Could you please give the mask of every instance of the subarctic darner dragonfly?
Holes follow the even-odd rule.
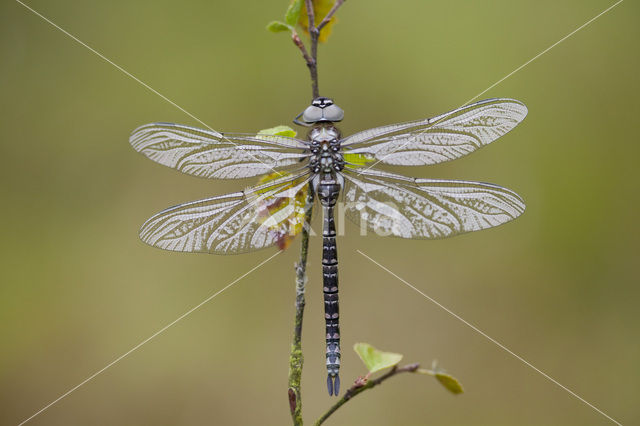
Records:
[[[311,127],[307,141],[288,136],[255,134],[225,134],[171,123],[155,123],[142,126],[132,132],[130,143],[135,149],[154,161],[194,176],[221,179],[236,179],[265,175],[258,184],[243,191],[182,204],[167,209],[146,220],[140,231],[140,238],[146,243],[166,250],[223,254],[246,252],[276,245],[283,248],[302,227],[305,213],[317,195],[323,210],[323,249],[322,260],[326,331],[327,386],[330,395],[339,393],[340,343],[338,297],[338,267],[334,213],[336,203],[343,202],[344,215],[363,228],[402,238],[433,239],[494,227],[509,221],[523,213],[526,204],[511,190],[492,184],[468,181],[425,179],[401,176],[372,168],[378,163],[411,166],[431,165],[462,157],[488,144],[513,129],[528,114],[525,105],[513,99],[490,99],[478,102],[432,118],[374,128],[343,138],[334,123],[341,121],[344,113],[330,98],[318,97],[293,121]]]

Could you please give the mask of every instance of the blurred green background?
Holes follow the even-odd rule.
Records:
[[[343,406],[328,424],[353,425],[604,425],[610,422],[355,252],[360,249],[622,423],[640,424],[640,328],[638,276],[638,144],[640,5],[628,0],[482,96],[507,96],[526,102],[530,112],[523,124],[491,146],[463,159],[433,167],[393,169],[414,176],[481,180],[505,185],[523,195],[529,208],[522,218],[499,228],[440,241],[415,241],[358,236],[357,227],[347,223],[347,236],[339,239],[344,386],[366,371],[350,347],[359,340],[405,355],[405,361],[429,363],[435,358],[464,384],[467,393],[454,397],[426,376],[401,376]],[[152,120],[199,124],[14,1],[0,4],[1,167],[0,424],[17,424],[275,252],[275,248],[241,256],[188,255],[155,250],[138,241],[137,229],[148,216],[176,203],[239,190],[254,180],[221,182],[196,179],[158,165],[135,153],[128,143],[129,131]],[[320,48],[320,88],[347,112],[341,127],[345,135],[373,126],[427,117],[455,108],[614,3],[606,1],[495,1],[453,2],[408,0],[395,2],[346,2],[329,42]],[[296,241],[291,248],[31,421],[35,425],[84,425],[288,424],[287,382],[288,354],[292,330]],[[281,18],[288,0],[238,1],[32,1],[28,4],[219,131],[250,132],[288,122],[309,103],[310,94],[307,69],[286,35],[266,33],[266,22]],[[311,241],[304,347],[303,401],[305,418],[311,423],[333,401],[326,394],[319,238]]]

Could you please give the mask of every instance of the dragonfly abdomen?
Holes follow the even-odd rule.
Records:
[[[338,297],[338,267],[335,226],[333,215],[333,206],[325,205],[323,209],[324,213],[322,269],[323,269],[323,288],[325,311],[326,337],[326,363],[328,375],[327,380],[328,391],[330,395],[337,395],[339,392],[340,382],[339,378],[340,358],[339,302]]]
[[[326,341],[326,364],[328,373],[327,380],[328,391],[330,395],[338,395],[340,386],[339,372],[340,366],[340,341],[338,287],[338,266],[335,225],[334,220],[334,207],[336,203],[342,186],[336,181],[332,175],[323,173],[318,178],[316,191],[323,207],[323,254],[322,258],[324,303],[325,307]]]

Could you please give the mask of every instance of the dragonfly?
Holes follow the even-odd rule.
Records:
[[[338,289],[338,262],[334,213],[337,204],[342,202],[345,216],[363,229],[371,230],[383,235],[415,239],[438,239],[497,226],[513,220],[524,212],[525,204],[521,197],[511,190],[494,184],[470,181],[433,179],[408,177],[377,169],[378,164],[413,166],[432,165],[460,158],[492,142],[510,131],[526,117],[527,107],[515,99],[496,98],[480,101],[431,118],[368,129],[343,138],[335,124],[343,120],[344,112],[331,98],[317,97],[293,121],[310,128],[307,139],[275,134],[224,133],[171,123],[154,123],[141,126],[132,132],[130,142],[134,149],[154,161],[193,176],[215,179],[238,179],[262,176],[257,184],[238,192],[180,204],[157,213],[142,225],[139,235],[143,242],[165,250],[222,254],[235,254],[276,246],[284,249],[304,225],[305,214],[318,200],[322,210],[322,264],[326,341],[327,388],[330,395],[339,395],[340,339]]]

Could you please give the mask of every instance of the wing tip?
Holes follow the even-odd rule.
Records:
[[[139,126],[132,130],[129,137],[129,143],[136,151],[140,152],[139,146],[140,142],[144,135],[147,129],[152,128],[160,124],[172,124],[170,123],[148,123]]]
[[[524,102],[511,98],[495,98],[497,99],[504,103],[509,103],[517,105],[515,109],[519,114],[521,116],[518,121],[520,122],[524,120],[524,119],[528,114],[528,109]]]
[[[505,103],[513,104],[517,105],[516,110],[522,117],[517,121],[522,121],[526,117],[528,113],[528,109],[526,105],[522,101],[512,98],[507,98],[495,97],[493,98],[489,98],[470,104],[466,105],[465,108],[468,107],[473,106],[490,103],[494,103],[498,104],[501,103]]]
[[[178,124],[173,122],[167,122],[159,121],[144,124],[137,127],[131,132],[129,139],[130,143],[135,147],[134,142],[139,139],[141,134],[150,129],[152,130],[164,127],[169,128],[175,130],[186,130],[198,132],[211,135],[215,137],[222,137],[221,133],[211,129],[209,130],[199,128],[191,126]]]
[[[528,114],[528,109],[526,105],[521,101],[514,99],[507,99],[508,101],[518,105],[519,106],[518,111],[521,115],[520,121],[524,120],[524,119]]]

